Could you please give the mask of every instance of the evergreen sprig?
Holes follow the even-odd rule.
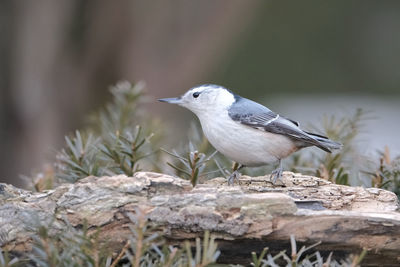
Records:
[[[99,229],[90,235],[86,222],[83,223],[83,228],[80,230],[75,228],[67,222],[66,229],[61,232],[54,233],[50,232],[51,226],[41,224],[37,225],[36,232],[32,237],[34,244],[31,252],[27,256],[30,262],[29,266],[47,267],[88,266],[109,266],[109,263],[112,258],[107,245],[99,242]]]
[[[18,257],[11,257],[8,252],[9,251],[3,251],[1,247],[0,249],[0,267],[15,267],[21,265],[22,262],[21,261]]]
[[[117,266],[136,267],[199,267],[214,266],[220,255],[215,236],[207,231],[204,232],[203,240],[196,238],[193,244],[187,240],[177,247],[167,245],[156,225],[152,224],[148,219],[145,211],[137,207],[134,213],[126,214],[130,221],[129,227],[131,231],[124,246],[118,253],[113,254],[107,243],[100,242],[99,238],[100,230],[90,231],[85,222],[80,230],[75,228],[65,219],[66,229],[58,232],[50,231],[51,226],[39,223],[34,230],[32,238],[34,242],[32,251],[19,257],[11,257],[6,253],[0,250],[0,267],[31,266],[47,267],[64,266],[82,266],[113,267]],[[302,246],[298,251],[294,235],[290,235],[291,254],[287,254],[286,249],[274,255],[268,252],[267,246],[258,256],[255,252],[251,252],[250,265],[255,267],[278,266],[331,267],[352,266],[359,266],[368,251],[364,249],[360,254],[351,256],[338,261],[332,259],[332,252],[327,258],[322,257],[320,252],[313,249],[321,243],[318,242],[310,246]]]
[[[397,195],[400,200],[400,156],[396,157],[392,159],[391,157],[389,148],[385,147],[384,151],[380,151],[379,154],[378,164],[368,170],[362,172],[371,178],[371,186],[386,189],[391,191],[397,194]]]
[[[150,140],[153,135],[151,134],[147,136],[143,137],[141,131],[141,126],[137,126],[134,133],[126,132],[124,136],[118,133],[114,134],[110,134],[110,141],[101,143],[99,145],[99,150],[103,156],[102,158],[106,166],[104,173],[108,175],[125,174],[132,177],[134,173],[140,170],[139,165],[139,161],[151,155],[152,152],[145,153],[141,150],[143,146],[150,142]]]
[[[343,144],[342,149],[328,153],[322,153],[318,150],[304,151],[298,153],[290,157],[285,163],[289,169],[295,172],[301,172],[323,178],[338,184],[350,185],[350,176],[357,176],[361,168],[354,163],[359,162],[360,158],[364,157],[359,151],[355,139],[362,130],[365,120],[369,119],[366,112],[361,109],[357,109],[351,117],[345,116],[338,118],[334,116],[324,116],[321,124],[322,126],[311,125],[308,127],[310,131],[322,134],[326,134],[327,137]]]
[[[187,263],[187,267],[204,267],[216,262],[219,256],[220,256],[220,252],[217,248],[218,246],[213,235],[210,236],[210,233],[207,231],[205,231],[203,240],[203,244],[202,246],[200,238],[196,238],[195,243],[195,255],[192,255],[192,247],[189,241],[185,241],[185,247]]]
[[[187,151],[185,155],[180,155],[174,150],[170,152],[164,149],[160,149],[165,152],[174,158],[178,160],[176,163],[167,162],[167,164],[175,170],[179,176],[183,176],[188,178],[191,182],[194,187],[198,182],[199,176],[204,176],[208,174],[216,172],[217,171],[204,172],[207,165],[215,155],[218,151],[215,151],[207,157],[204,153],[199,152],[195,147],[192,142],[189,142],[189,151]]]
[[[312,245],[308,246],[302,246],[298,251],[296,241],[294,235],[290,235],[291,253],[289,256],[284,249],[280,252],[275,255],[267,254],[268,250],[268,247],[264,248],[258,257],[255,252],[252,252],[252,259],[251,266],[258,267],[276,266],[297,267],[326,267],[330,266],[334,267],[349,266],[356,267],[360,265],[366,254],[368,250],[364,249],[359,255],[353,255],[340,261],[332,260],[333,253],[330,253],[328,257],[324,259],[319,251],[309,252],[311,253],[305,253],[313,249],[317,246],[321,244],[321,242],[318,242]]]
[[[142,120],[138,107],[140,103],[144,102],[144,83],[139,83],[133,86],[127,82],[121,82],[110,89],[114,99],[102,109],[90,117],[91,127],[80,131],[76,130],[75,135],[65,137],[66,147],[57,154],[56,177],[64,181],[70,182],[74,182],[80,179],[91,175],[96,176],[122,174],[129,176],[140,170],[139,162],[146,158],[151,157],[156,150],[149,141],[153,135],[137,124]]]
[[[220,254],[215,243],[215,237],[206,230],[203,240],[203,245],[201,246],[200,238],[196,238],[195,255],[192,257],[192,247],[189,242],[184,242],[180,248],[167,245],[164,239],[157,229],[156,225],[152,224],[148,219],[145,211],[137,207],[133,213],[128,213],[127,216],[130,221],[129,227],[131,232],[124,246],[117,254],[113,254],[107,243],[100,242],[99,238],[100,230],[90,231],[85,221],[81,229],[76,229],[64,218],[66,225],[64,231],[58,231],[50,230],[52,225],[46,225],[39,221],[32,222],[35,226],[31,226],[34,233],[32,236],[33,242],[33,247],[31,252],[20,257],[11,259],[7,253],[0,250],[0,267],[13,267],[21,265],[23,262],[27,266],[50,267],[76,266],[105,267],[125,266],[142,267],[203,267],[216,262]]]
[[[97,151],[96,147],[100,141],[98,137],[97,138],[90,134],[86,136],[82,136],[81,132],[77,130],[74,136],[71,137],[65,136],[66,146],[57,156],[57,162],[56,166],[58,170],[57,175],[60,179],[70,182],[74,182],[82,178],[92,175],[97,176],[101,175],[100,165],[98,164]]]

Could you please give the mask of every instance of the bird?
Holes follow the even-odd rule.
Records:
[[[181,106],[190,110],[198,117],[204,134],[214,148],[228,158],[238,164],[228,179],[228,185],[233,185],[235,180],[239,181],[240,171],[243,167],[255,167],[273,164],[278,166],[270,175],[274,185],[283,173],[282,160],[298,150],[306,147],[315,146],[329,153],[342,147],[342,144],[331,140],[325,136],[302,130],[298,122],[277,114],[261,104],[233,93],[231,90],[219,85],[211,84],[204,84],[191,88],[180,97],[157,99],[160,101]]]

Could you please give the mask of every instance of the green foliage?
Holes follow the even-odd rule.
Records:
[[[127,214],[133,224],[129,226],[132,234],[129,238],[129,241],[128,241],[130,249],[126,250],[126,256],[131,264],[131,266],[142,266],[142,262],[152,262],[158,260],[150,257],[148,253],[152,247],[160,246],[160,236],[158,233],[149,231],[149,226],[145,213],[137,209],[136,212],[136,216],[132,214]]]
[[[57,174],[59,178],[69,182],[74,182],[81,178],[83,178],[92,175],[96,176],[101,175],[101,172],[97,157],[97,150],[96,146],[99,142],[99,138],[95,138],[91,133],[83,137],[79,131],[76,131],[75,136],[71,137],[65,137],[67,147],[61,150],[61,152],[57,154],[58,165],[58,170]]]
[[[201,129],[198,124],[192,122],[188,134],[190,141],[186,144],[181,144],[177,149],[173,149],[170,151],[161,148],[161,151],[165,152],[169,157],[166,164],[174,170],[176,175],[190,180],[194,187],[199,182],[199,178],[205,178],[213,174],[218,174],[226,175],[227,173],[226,169],[221,166],[220,162],[222,161],[227,164],[230,163],[225,158],[221,158],[215,149],[210,144],[203,134]]]
[[[7,251],[3,251],[0,247],[0,267],[13,267],[17,266],[21,264],[21,261],[18,259],[20,258],[15,257],[11,259],[10,255],[9,254]]]
[[[132,234],[128,241],[127,245],[121,252],[126,254],[120,259],[128,259],[130,266],[140,267],[141,266],[164,267],[204,267],[211,263],[215,263],[220,254],[215,243],[215,237],[207,231],[204,233],[203,246],[200,245],[201,242],[199,238],[196,238],[195,254],[193,258],[192,253],[192,247],[189,241],[185,241],[183,246],[179,248],[166,245],[164,240],[158,232],[156,232],[156,227],[150,224],[144,212],[136,208],[136,214],[127,214],[131,221],[130,229]]]
[[[204,267],[216,262],[221,252],[217,250],[217,245],[215,242],[215,237],[210,235],[207,230],[204,235],[203,242],[203,246],[201,246],[200,238],[196,238],[195,255],[192,255],[192,249],[189,241],[185,241],[185,246],[187,258],[187,267]]]
[[[150,158],[156,150],[149,141],[154,134],[145,131],[142,127],[137,125],[144,116],[140,114],[138,107],[145,97],[143,96],[144,83],[139,83],[134,86],[127,82],[121,82],[110,89],[113,96],[113,101],[104,108],[90,117],[90,126],[87,130],[76,131],[74,136],[69,137],[65,137],[66,143],[66,147],[57,154],[56,177],[64,181],[73,182],[90,175],[96,176],[122,174],[132,176],[135,172],[140,170],[139,164],[142,160]],[[156,169],[156,164],[151,164]],[[34,183],[36,188],[38,183]]]
[[[67,223],[67,227],[61,232],[51,233],[49,226],[38,225],[33,236],[34,243],[32,252],[17,258],[10,259],[7,253],[0,251],[0,267],[31,266],[47,267],[64,266],[86,266],[109,267],[121,266],[146,267],[199,267],[214,266],[220,254],[215,238],[206,230],[202,243],[200,238],[196,238],[194,247],[189,241],[184,241],[180,247],[168,246],[155,226],[150,223],[142,210],[136,209],[135,214],[131,213],[127,215],[131,222],[129,226],[131,233],[122,249],[116,254],[112,254],[108,244],[99,242],[99,230],[90,232],[85,223],[80,231]],[[285,250],[275,255],[267,254],[269,248],[264,248],[258,257],[255,252],[251,253],[251,266],[257,267],[276,266],[318,266],[322,267],[331,266],[359,266],[368,251],[364,250],[358,255],[353,255],[338,262],[332,259],[332,252],[325,260],[318,251],[308,252],[317,246],[320,242],[307,247],[303,246],[299,251],[293,234],[290,238],[292,251],[289,256]]]
[[[295,266],[310,267],[324,267],[333,266],[337,267],[341,266],[345,267],[350,266],[354,267],[359,266],[365,256],[367,251],[363,250],[359,255],[351,256],[339,262],[332,260],[332,252],[325,260],[318,251],[312,252],[306,254],[307,251],[311,250],[315,247],[319,245],[321,241],[307,247],[303,246],[300,250],[297,250],[297,246],[294,235],[290,235],[291,251],[291,255],[287,255],[286,251],[282,251],[275,255],[267,254],[269,248],[265,247],[258,257],[254,251],[252,254],[252,259],[251,266],[257,267],[278,266],[297,267]]]
[[[217,243],[215,241],[215,236],[205,231],[203,240],[196,238],[193,245],[188,241],[183,241],[179,247],[168,246],[155,224],[150,222],[144,210],[136,208],[133,213],[126,214],[130,221],[129,227],[131,232],[124,246],[114,255],[109,244],[100,241],[100,229],[89,229],[85,221],[80,229],[71,225],[66,218],[63,218],[63,230],[55,230],[55,225],[59,223],[55,220],[49,224],[44,224],[38,220],[33,222],[31,227],[34,232],[32,237],[34,244],[31,252],[18,258],[11,259],[7,253],[0,251],[0,267],[30,266],[47,267],[70,266],[113,267],[117,266],[150,267],[198,267],[215,266],[220,254]],[[292,250],[290,256],[284,250],[275,255],[268,254],[268,247],[264,249],[258,257],[254,251],[251,255],[251,266],[259,267],[272,266],[359,266],[366,253],[366,249],[359,255],[349,257],[339,262],[332,260],[332,252],[325,260],[318,251],[312,251],[320,242],[307,247],[303,246],[299,251],[293,234],[290,240]]]
[[[384,151],[379,153],[380,154],[379,159],[379,163],[370,170],[363,172],[371,178],[371,186],[386,189],[396,193],[400,199],[400,155],[391,160],[390,152],[387,146]]]
[[[0,249],[0,267],[10,267],[19,266],[25,263],[24,266],[50,267],[75,266],[112,267],[116,266],[153,267],[204,267],[210,264],[215,263],[220,254],[215,243],[215,237],[207,232],[205,232],[202,246],[199,238],[196,239],[194,248],[195,254],[192,256],[192,247],[188,241],[184,242],[180,248],[166,245],[165,241],[162,236],[157,230],[156,226],[150,223],[144,211],[138,208],[132,213],[128,213],[127,216],[130,221],[129,227],[132,234],[127,237],[127,242],[118,254],[113,254],[108,243],[101,243],[99,238],[100,230],[92,230],[88,229],[87,224],[83,222],[82,229],[78,229],[74,227],[64,218],[63,220],[66,225],[62,231],[55,231],[53,227],[56,221],[46,225],[38,221],[32,222],[32,229],[34,233],[32,237],[34,244],[31,252],[18,258],[11,259],[8,254]]]
[[[174,149],[172,152],[162,149],[162,150],[178,160],[178,163],[175,164],[167,162],[167,164],[177,171],[177,175],[187,177],[191,182],[194,187],[197,184],[199,176],[206,175],[212,172],[204,173],[203,172],[205,168],[207,164],[215,155],[217,151],[208,156],[198,151],[190,141],[189,144],[189,150],[186,155],[180,156]]]
[[[383,152],[379,152],[378,163],[374,156],[364,155],[360,150],[355,139],[362,130],[365,120],[369,119],[368,114],[359,108],[352,116],[338,119],[333,116],[325,117],[322,122],[323,131],[319,131],[317,126],[311,126],[311,131],[326,133],[328,137],[343,144],[342,149],[331,154],[318,152],[314,150],[307,154],[301,152],[294,155],[285,161],[291,171],[298,171],[323,178],[338,184],[353,185],[359,185],[360,182],[367,186],[383,188],[395,192],[400,199],[400,156],[395,157],[391,160],[389,148],[385,148]],[[355,177],[360,179],[358,181],[354,179],[350,181],[350,177]]]
[[[320,177],[326,179],[335,183],[349,185],[350,183],[349,176],[357,176],[361,167],[356,165],[355,162],[360,162],[359,158],[363,157],[360,152],[356,144],[355,139],[361,131],[364,122],[367,118],[367,113],[358,108],[351,117],[345,116],[338,118],[334,116],[325,116],[322,121],[322,126],[320,127],[313,125],[309,126],[310,131],[324,135],[331,139],[344,144],[341,149],[330,154],[316,150],[300,152],[293,156],[285,162],[290,170],[296,172],[301,172]]]
[[[33,235],[34,244],[32,254],[27,256],[34,265],[40,267],[73,266],[106,266],[106,264],[109,260],[111,253],[107,250],[107,246],[98,242],[99,230],[90,235],[86,224],[84,224],[82,230],[76,229],[70,225],[63,231],[55,234],[51,234],[48,227],[41,225],[39,226],[35,235]]]
[[[359,153],[355,143],[355,139],[361,130],[364,122],[368,118],[366,113],[361,109],[357,109],[353,115],[349,117],[343,117],[338,119],[333,116],[325,117],[322,122],[324,131],[328,137],[343,144],[343,147],[337,152],[330,154],[325,153],[322,158],[319,159],[319,168],[317,168],[317,176],[321,177],[339,184],[344,184],[349,185],[349,174],[353,165],[354,165],[355,157],[360,157],[361,153]]]
[[[143,137],[141,131],[142,127],[137,126],[133,134],[131,132],[127,132],[125,136],[118,133],[114,134],[110,134],[110,141],[114,143],[105,142],[99,144],[99,149],[102,155],[102,161],[106,168],[104,168],[104,173],[108,175],[121,174],[125,174],[131,177],[135,172],[140,170],[138,163],[141,159],[148,157],[152,152],[146,153],[142,151],[142,147],[150,142],[151,135]]]

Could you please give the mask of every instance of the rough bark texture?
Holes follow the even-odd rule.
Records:
[[[88,177],[75,184],[64,184],[53,190],[41,193],[35,193],[16,188],[6,184],[0,184],[0,246],[13,251],[25,251],[30,249],[31,243],[29,227],[37,219],[43,223],[54,221],[51,226],[61,230],[65,225],[65,217],[74,226],[79,227],[86,220],[92,229],[101,228],[101,239],[106,240],[116,249],[120,248],[129,233],[127,212],[135,212],[135,207],[139,206],[146,210],[150,219],[155,222],[165,231],[165,235],[171,243],[186,239],[202,236],[204,230],[209,230],[218,236],[219,247],[222,252],[221,261],[244,263],[248,262],[251,251],[260,251],[266,246],[273,250],[280,250],[287,247],[290,234],[294,234],[298,242],[308,244],[323,241],[316,249],[323,251],[334,251],[335,255],[357,253],[363,248],[370,249],[365,263],[399,263],[400,239],[400,221],[399,204],[396,195],[391,192],[375,188],[351,187],[333,184],[320,178],[285,172],[282,181],[275,186],[271,184],[269,177],[242,177],[239,185],[228,187],[224,178],[216,178],[193,188],[188,181],[162,174],[146,172],[137,172],[134,177],[119,176],[111,177]]]

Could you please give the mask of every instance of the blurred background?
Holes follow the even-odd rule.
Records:
[[[22,186],[19,174],[29,174],[54,158],[54,151],[62,147],[64,135],[85,124],[85,115],[101,106],[110,98],[108,87],[120,80],[146,81],[148,94],[154,97],[146,110],[165,120],[166,125],[188,127],[188,119],[194,118],[181,108],[156,103],[155,98],[180,95],[190,87],[203,83],[215,83],[223,85],[242,95],[267,105],[276,112],[305,124],[318,122],[324,114],[350,115],[359,107],[371,112],[360,141],[366,153],[373,153],[387,145],[393,154],[400,153],[399,123],[400,104],[400,1],[267,1],[261,0],[245,1],[235,0],[169,1],[165,0],[149,1],[86,1],[70,0],[58,1],[42,0],[38,1],[2,0],[0,4],[0,181]]]

